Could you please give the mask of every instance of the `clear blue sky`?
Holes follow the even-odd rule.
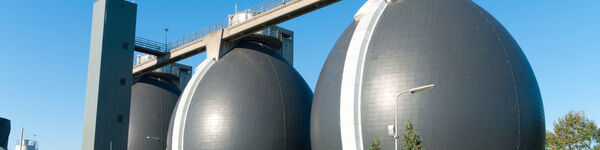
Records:
[[[28,0],[5,0],[0,2],[0,77],[0,117],[11,118],[13,127],[8,149],[13,149],[21,127],[25,127],[25,138],[33,138],[32,134],[37,134],[40,141],[42,150],[80,150],[83,122],[84,100],[86,83],[92,10],[93,0],[34,1]],[[474,0],[497,18],[511,33],[517,40],[529,59],[539,83],[544,103],[547,127],[551,128],[552,122],[570,110],[585,111],[592,120],[600,121],[600,77],[600,0],[558,1],[532,0]],[[295,31],[295,66],[313,89],[326,56],[341,33],[352,20],[352,17],[365,0],[344,0],[336,4],[284,23],[280,25]],[[135,0],[139,5],[137,35],[161,41],[164,37],[163,28],[168,26],[171,39],[185,35],[224,18],[234,11],[234,0],[199,0],[194,2],[178,0]],[[257,4],[263,0],[238,0],[240,9]],[[182,62],[194,66],[200,63],[204,56],[198,55]]]

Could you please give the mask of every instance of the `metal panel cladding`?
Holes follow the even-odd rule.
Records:
[[[545,130],[543,105],[537,81],[528,61],[518,44],[504,27],[491,15],[470,0],[396,0],[388,3],[373,28],[363,62],[358,64],[363,69],[356,72],[361,78],[356,86],[358,103],[354,117],[358,119],[355,139],[359,139],[362,144],[355,149],[367,149],[377,136],[382,140],[382,149],[394,149],[394,140],[388,136],[387,125],[394,124],[395,99],[400,92],[415,87],[433,83],[437,85],[434,89],[422,93],[402,95],[399,99],[398,119],[399,123],[399,147],[402,147],[402,134],[404,134],[404,125],[409,119],[413,124],[415,129],[423,139],[425,149],[499,149],[544,149]],[[340,38],[327,60],[317,85],[315,93],[311,119],[312,148],[316,150],[341,149],[352,139],[344,138],[338,122],[343,121],[343,112],[340,103],[351,99],[340,99],[342,78],[347,75],[344,71],[351,49],[353,31],[362,20],[356,20]]]
[[[172,114],[173,110],[181,92],[173,82],[173,80],[177,80],[177,77],[169,74],[153,72],[145,75],[142,77],[137,79],[132,88],[130,120],[129,126],[128,147],[129,150],[162,150],[166,149],[166,140],[169,127],[170,118]]]
[[[8,140],[10,132],[11,125],[10,124],[10,120],[3,118],[0,117],[0,147],[6,149],[7,149]]]
[[[241,43],[218,60],[199,78],[196,74],[185,89],[184,96],[188,90],[193,92],[187,111],[176,112],[175,116],[181,113],[187,113],[183,119],[175,118],[174,122],[184,122],[184,129],[173,129],[174,131],[183,130],[184,134],[180,137],[174,135],[171,143],[183,142],[183,147],[177,146],[167,146],[174,149],[202,150],[207,149],[242,150],[297,149],[310,149],[309,121],[311,104],[313,93],[299,73],[278,54],[262,43],[249,41]],[[183,96],[177,107],[187,107]]]

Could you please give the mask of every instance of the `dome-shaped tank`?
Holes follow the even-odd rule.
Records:
[[[3,118],[0,117],[0,148],[7,149],[8,140],[10,132],[11,125],[10,124],[10,120]]]
[[[300,74],[279,55],[261,42],[251,41],[243,41],[222,57],[216,61],[208,59],[198,66],[193,77],[184,91],[176,108],[171,126],[168,148],[175,150],[197,150],[210,149],[243,150],[296,149],[310,149],[309,122],[312,97],[312,92]]]
[[[170,118],[181,92],[174,83],[178,79],[176,76],[165,73],[153,72],[136,79],[136,80],[132,87],[130,111],[129,133],[128,140],[128,150],[164,150],[166,147],[166,141]]]
[[[394,124],[396,98],[400,92],[415,87],[432,83],[437,85],[434,89],[420,93],[403,95],[398,98],[399,149],[401,149],[405,123],[410,120],[418,134],[423,138],[424,148],[433,150],[444,149],[543,149],[545,132],[544,113],[541,96],[535,76],[524,54],[518,44],[504,27],[488,13],[470,0],[399,0],[388,2],[381,0],[370,0],[358,11],[354,21],[342,35],[328,57],[320,76],[314,95],[311,120],[311,141],[313,150],[350,149],[367,149],[377,137],[381,139],[383,149],[394,149],[394,139],[389,136],[387,126]]]

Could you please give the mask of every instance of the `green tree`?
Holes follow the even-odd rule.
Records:
[[[553,132],[549,131],[546,134],[546,149],[555,150],[590,150],[594,149],[598,150],[600,149],[600,145],[597,144],[600,142],[600,130],[597,126],[595,122],[587,119],[584,112],[578,112],[570,111],[568,114],[554,122],[553,126],[554,126]]]
[[[381,150],[381,145],[380,141],[378,137],[376,137],[376,141],[372,143],[369,149],[367,150]]]
[[[405,127],[406,133],[404,134],[404,138],[403,142],[404,146],[404,150],[423,150],[423,143],[421,137],[414,131],[412,123],[411,124],[410,119],[406,124],[406,129]]]
[[[594,150],[600,150],[600,127],[598,128],[597,128],[596,132],[595,139],[594,139],[596,143],[596,147],[595,145]]]

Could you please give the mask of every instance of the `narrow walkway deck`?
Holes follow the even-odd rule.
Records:
[[[219,49],[222,41],[233,41],[254,33],[266,28],[286,21],[337,2],[342,0],[269,0],[244,11],[254,15],[253,17],[238,23],[230,24],[230,20],[236,20],[236,18],[228,18],[208,27],[172,42],[166,44],[141,38],[136,38],[135,46],[134,50],[150,54],[157,55],[157,58],[144,62],[133,67],[133,75],[137,76],[153,70],[198,54],[207,51],[207,47]]]

